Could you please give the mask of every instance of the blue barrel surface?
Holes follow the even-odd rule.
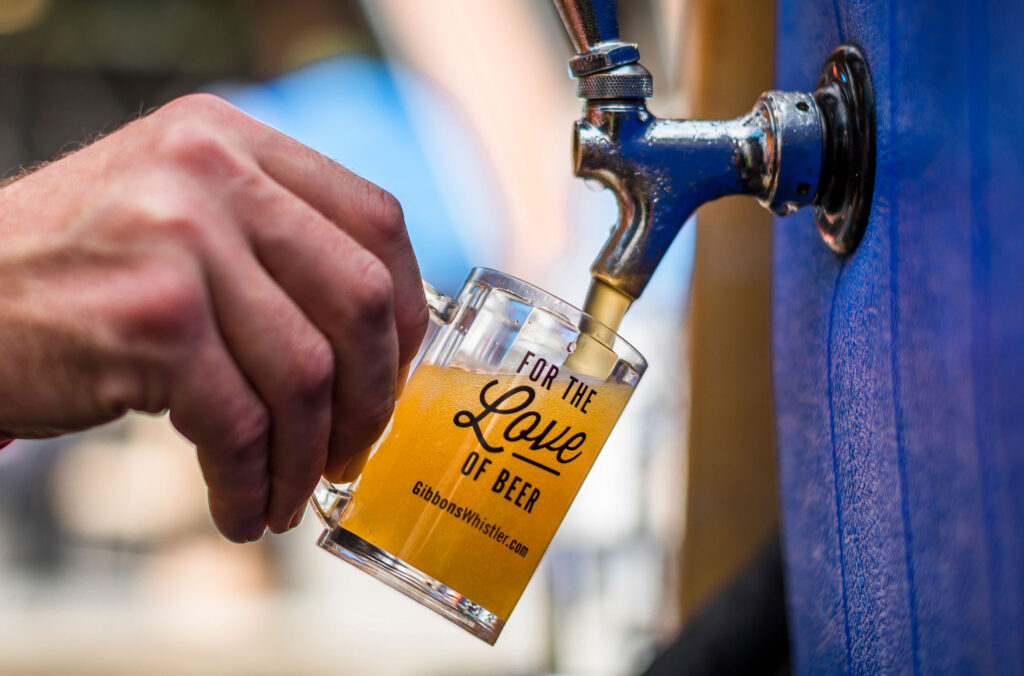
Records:
[[[843,41],[858,44],[867,56],[874,80],[878,126],[878,153],[872,218],[855,254],[838,258],[822,245],[808,212],[774,222],[773,371],[787,573],[787,598],[795,664],[800,673],[1022,674],[1024,663],[1024,214],[1024,1],[892,0],[780,0],[777,27],[777,85],[784,89],[810,89],[828,52]]]

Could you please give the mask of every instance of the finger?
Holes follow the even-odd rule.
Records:
[[[336,479],[354,455],[371,446],[383,432],[393,412],[397,385],[396,377],[399,349],[395,330],[382,334],[368,326],[352,325],[346,336],[339,336],[338,343],[347,345],[338,352],[339,376],[335,391],[335,423],[332,429],[329,456],[324,475],[331,479]],[[364,352],[362,346],[374,343],[378,346],[371,352]]]
[[[397,379],[396,399],[400,398],[404,392],[409,377],[410,363],[404,363],[399,367]]]
[[[394,288],[395,321],[399,339],[401,363],[407,363],[415,354],[427,325],[428,315],[423,296],[418,269],[398,202],[387,192],[353,174],[324,156],[261,123],[220,99],[211,95],[197,94],[179,99],[163,107],[151,119],[187,119],[199,117],[204,123],[218,122],[218,140],[232,139],[232,145],[244,149],[272,178],[322,214],[337,227],[342,229],[383,262],[391,277]]]
[[[415,355],[427,325],[428,314],[424,300],[419,269],[409,238],[400,204],[390,193],[349,171],[334,161],[286,136],[265,128],[269,133],[253,133],[256,160],[268,175],[326,217],[384,263],[391,277],[394,288],[395,318],[399,340],[400,364],[408,363]]]
[[[211,332],[173,380],[169,404],[171,420],[177,429],[197,446],[199,462],[208,487],[210,512],[215,524],[224,536],[236,543],[259,540],[266,527],[265,514],[270,491],[268,468],[268,448],[270,419],[265,407],[247,383],[218,337]]]
[[[366,464],[372,449],[368,448],[354,455],[346,465],[344,469],[341,473],[340,479],[337,483],[347,483],[355,480],[361,473]]]
[[[271,419],[271,431],[269,457],[270,493],[266,515],[268,528],[278,533],[288,530],[293,516],[310,496],[325,467],[331,424],[331,407],[334,366],[333,350],[329,342],[259,264],[242,243],[225,242],[210,254],[209,277],[213,302],[223,337],[235,360],[268,409]],[[231,251],[230,261],[225,253]]]
[[[335,476],[353,454],[369,446],[381,433],[393,410],[397,381],[400,348],[394,309],[393,287],[389,272],[377,258],[312,207],[268,178],[265,185],[250,193],[244,205],[238,205],[257,256],[276,281],[330,342],[334,359],[332,422],[325,476]]]

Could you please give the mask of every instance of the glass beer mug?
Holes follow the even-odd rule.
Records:
[[[326,527],[317,544],[493,645],[647,365],[641,355],[614,332],[567,303],[524,282],[490,269],[473,269],[456,299],[447,298],[425,285],[432,323],[388,427],[373,447],[359,478],[342,486],[321,480],[312,501]]]

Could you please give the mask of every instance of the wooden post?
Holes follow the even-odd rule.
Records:
[[[770,347],[771,226],[769,213],[749,197],[733,197],[710,204],[699,210],[692,314],[690,318],[692,391],[686,525],[680,584],[681,616],[684,622],[741,568],[777,527],[779,514],[772,425]],[[690,96],[692,117],[720,119],[735,117],[749,110],[760,93],[772,87],[774,2],[752,2],[748,0],[691,0],[684,75]]]

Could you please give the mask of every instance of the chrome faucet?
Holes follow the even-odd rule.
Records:
[[[856,46],[843,45],[827,60],[814,93],[770,91],[762,95],[749,113],[729,121],[661,120],[648,111],[645,100],[653,94],[652,75],[640,64],[637,45],[620,41],[615,0],[554,0],[577,53],[569,62],[570,73],[578,79],[578,95],[584,99],[583,116],[574,125],[572,149],[574,175],[596,180],[615,193],[620,211],[614,230],[591,268],[594,277],[634,300],[639,297],[680,228],[700,205],[726,195],[749,194],[776,214],[785,215],[813,204],[821,236],[834,251],[844,254],[854,250],[866,226],[873,186],[874,164],[874,103],[868,67]]]

